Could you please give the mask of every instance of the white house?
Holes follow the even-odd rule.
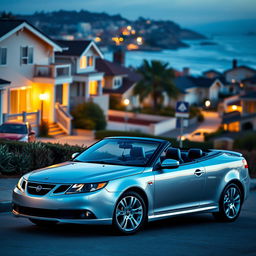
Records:
[[[73,81],[70,87],[70,104],[71,108],[79,104],[90,100],[98,104],[103,110],[105,114],[107,114],[109,102],[109,98],[108,95],[103,94],[103,82],[104,72],[98,71],[96,68],[96,58],[103,58],[102,53],[93,41],[81,40],[66,41],[64,40],[58,40],[57,42],[63,47],[63,51],[57,53],[55,58],[57,63],[71,63],[71,73]]]
[[[22,20],[0,20],[0,77],[5,80],[10,81],[10,85],[1,90],[1,105],[2,111],[7,119],[14,117],[19,118],[24,112],[31,123],[35,115],[41,110],[42,118],[50,123],[56,122],[64,129],[66,133],[70,133],[71,129],[71,118],[66,110],[69,109],[69,101],[70,83],[72,82],[71,67],[70,63],[55,63],[55,52],[62,52],[62,47],[57,43],[30,24]]]

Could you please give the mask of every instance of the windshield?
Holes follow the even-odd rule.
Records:
[[[73,160],[75,161],[92,163],[113,164],[119,165],[138,166],[145,166],[149,161],[153,155],[160,145],[160,142],[142,140],[130,139],[122,139],[116,138],[118,139],[105,139],[94,145],[82,153]]]
[[[4,133],[21,134],[26,134],[27,132],[27,126],[22,124],[3,124],[1,125],[0,126],[0,133]]]

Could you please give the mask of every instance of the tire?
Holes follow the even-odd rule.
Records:
[[[242,195],[241,191],[237,185],[232,183],[232,184],[227,185],[222,194],[219,203],[219,212],[213,213],[213,215],[217,220],[225,222],[232,222],[236,220],[239,217],[241,209],[242,203]]]
[[[118,200],[115,207],[113,217],[113,227],[116,233],[124,235],[130,235],[134,234],[142,229],[146,222],[147,218],[147,208],[144,200],[143,199],[138,193],[130,191],[123,194]]]
[[[56,225],[58,222],[56,221],[48,221],[36,219],[29,218],[30,221],[34,224],[38,226],[44,227],[48,227]]]

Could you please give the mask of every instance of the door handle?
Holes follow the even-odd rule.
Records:
[[[205,171],[198,169],[194,172],[195,175],[199,177],[200,176],[205,173],[203,172]]]

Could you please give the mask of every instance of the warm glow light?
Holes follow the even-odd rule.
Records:
[[[124,38],[120,37],[119,40],[121,42],[125,41],[124,40]]]
[[[23,86],[24,87],[19,88],[22,90],[25,90],[27,88]]]
[[[137,37],[137,39],[136,40],[138,45],[142,45],[143,43],[143,38],[141,37]]]
[[[113,41],[117,44],[115,45],[119,45],[120,44],[119,37],[112,37],[112,41]]]
[[[232,79],[231,82],[234,83],[237,81],[234,79]]]
[[[132,28],[129,24],[127,27],[127,30],[131,31],[132,29]]]
[[[135,35],[133,34],[136,34],[136,32],[137,31],[133,30],[132,29],[131,34]]]
[[[137,50],[139,48],[138,45],[134,44],[128,44],[127,46],[127,50]]]
[[[48,99],[48,94],[46,93],[41,94],[39,95],[39,99],[43,101]]]
[[[130,104],[130,100],[126,98],[126,100],[125,98],[123,102],[125,106],[128,106]]]
[[[101,42],[103,40],[99,37],[97,37],[93,40],[96,42]]]
[[[232,110],[234,111],[238,109],[238,106],[236,105],[232,105]]]
[[[210,107],[211,103],[210,100],[206,100],[205,103],[205,107]]]

